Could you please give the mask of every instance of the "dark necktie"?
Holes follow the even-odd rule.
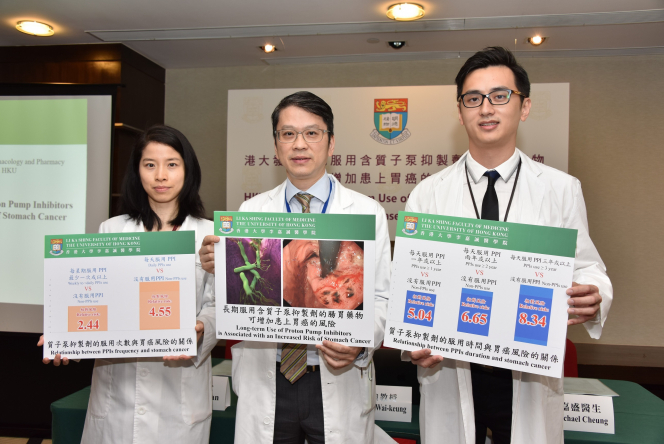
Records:
[[[295,383],[299,379],[306,373],[307,367],[307,344],[283,343],[282,348],[280,371],[288,379],[291,384]],[[299,193],[294,196],[302,206],[302,213],[310,213],[310,206],[312,195],[304,193]]]
[[[496,180],[501,177],[497,171],[493,170],[494,171],[487,171],[482,175],[488,178],[487,190],[486,191],[483,199],[482,206],[481,219],[499,221],[499,205],[495,185]],[[476,364],[471,364],[475,370],[480,367]],[[493,368],[490,366],[484,366],[482,367]]]
[[[499,204],[497,194],[495,188],[495,183],[497,179],[501,177],[497,171],[493,170],[494,171],[486,171],[484,174],[488,179],[487,189],[483,199],[482,206],[481,219],[492,220],[499,221]]]

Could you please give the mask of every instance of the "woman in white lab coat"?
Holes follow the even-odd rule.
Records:
[[[161,358],[96,359],[82,443],[160,443],[165,442],[208,443],[211,422],[211,375],[210,352],[217,342],[215,332],[214,277],[202,270],[198,253],[204,235],[213,232],[213,222],[203,219],[204,209],[198,193],[201,181],[200,167],[192,147],[181,131],[165,126],[154,126],[142,135],[134,148],[124,181],[121,204],[124,215],[115,217],[102,223],[99,229],[101,233],[186,230],[195,231],[196,253],[196,303],[198,343],[197,356],[173,356]],[[57,365],[62,361],[58,355],[53,363]]]

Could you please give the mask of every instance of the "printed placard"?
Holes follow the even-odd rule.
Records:
[[[215,234],[223,238],[215,246],[215,259],[217,264],[225,264],[216,268],[217,337],[221,339],[236,339],[275,342],[320,343],[325,339],[354,346],[373,346],[375,267],[375,215],[215,212]]]
[[[564,414],[563,419],[564,430],[610,434],[615,434],[615,427],[613,403],[613,398],[608,396],[578,395],[566,394],[564,396],[563,408]]]
[[[577,230],[415,213],[400,212],[397,228],[385,342],[385,346],[408,350],[431,349],[434,354],[449,358],[561,378],[567,323],[567,289],[572,285]]]
[[[195,233],[191,231],[122,233],[46,236],[44,256],[44,357],[52,358],[57,354],[70,358],[149,357],[171,355],[195,355],[197,350],[195,329],[196,303],[195,261]]]
[[[412,420],[412,387],[398,386],[386,386],[376,385],[376,396],[375,419],[378,420],[402,422],[406,422],[410,423]]]

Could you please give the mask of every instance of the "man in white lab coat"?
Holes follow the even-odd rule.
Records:
[[[570,318],[567,325],[583,323],[592,338],[599,339],[612,299],[612,288],[603,263],[589,236],[585,205],[579,180],[562,172],[533,161],[515,147],[519,122],[527,119],[531,105],[528,75],[507,49],[492,47],[481,51],[469,58],[456,77],[459,119],[468,134],[469,149],[454,165],[422,181],[412,192],[406,206],[408,211],[578,229],[573,288],[567,289]],[[478,365],[434,355],[427,349],[411,352],[404,352],[404,357],[418,365],[418,375],[421,385],[420,425],[423,443],[484,443],[489,428],[495,444],[563,444],[563,379]]]
[[[244,341],[233,346],[233,387],[239,398],[236,419],[235,443],[303,443],[305,439],[310,443],[342,444],[374,442],[375,381],[372,360],[373,350],[325,341],[321,344],[306,347],[306,373],[299,377],[287,379],[280,365],[282,355],[289,355],[280,343]],[[384,209],[375,200],[344,187],[331,175],[326,174],[325,167],[335,148],[332,110],[326,102],[310,92],[299,92],[283,98],[272,114],[275,154],[286,171],[288,180],[272,190],[258,195],[242,204],[239,211],[258,212],[292,212],[370,214],[376,215],[376,258],[375,295],[364,295],[374,298],[375,309],[374,330],[374,349],[379,347],[383,339],[389,284],[390,246]],[[219,237],[207,236],[200,251],[205,271],[214,272],[213,244]],[[387,436],[379,430],[380,438]]]

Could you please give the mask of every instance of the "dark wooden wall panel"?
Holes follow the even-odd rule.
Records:
[[[164,123],[165,89],[165,69],[121,44],[100,44],[96,45],[66,45],[23,47],[0,47],[0,86],[10,94],[17,94],[19,90],[47,88],[41,84],[67,84],[99,86],[104,85],[115,93],[111,182],[111,205],[109,217],[117,214],[120,191],[130,152],[140,131],[154,124]],[[7,356],[11,356],[11,365],[4,365],[0,372],[1,380],[11,382],[6,391],[6,398],[12,402],[0,403],[0,436],[50,437],[51,423],[50,406],[51,402],[90,384],[93,360],[88,360],[58,368],[43,365],[40,361],[41,349],[35,346],[39,335],[0,332],[0,345]],[[67,94],[67,85],[57,86],[58,94]]]
[[[0,64],[0,83],[59,83],[82,84],[119,84],[121,77],[121,61],[81,61],[60,63],[54,62],[30,62],[4,63]]]
[[[114,151],[112,167],[112,175],[111,182],[112,186],[111,193],[111,218],[120,214],[120,198],[123,180],[126,169],[128,165],[131,150],[135,144],[140,133],[127,127],[116,128],[114,142]]]
[[[122,60],[123,48],[132,51],[121,44],[114,43],[112,44],[70,45],[19,46],[0,47],[0,58],[4,63],[33,62],[41,62],[45,63],[50,62],[60,63],[86,61],[97,61]]]
[[[165,69],[148,59],[138,53],[123,45],[120,46],[121,57],[125,65],[130,65],[134,67],[138,70],[160,82],[158,83],[165,84],[166,79],[165,74]]]
[[[122,86],[118,92],[118,122],[141,129],[146,129],[150,126],[164,122],[165,92],[165,84],[154,78],[132,65],[123,63],[121,81]]]

